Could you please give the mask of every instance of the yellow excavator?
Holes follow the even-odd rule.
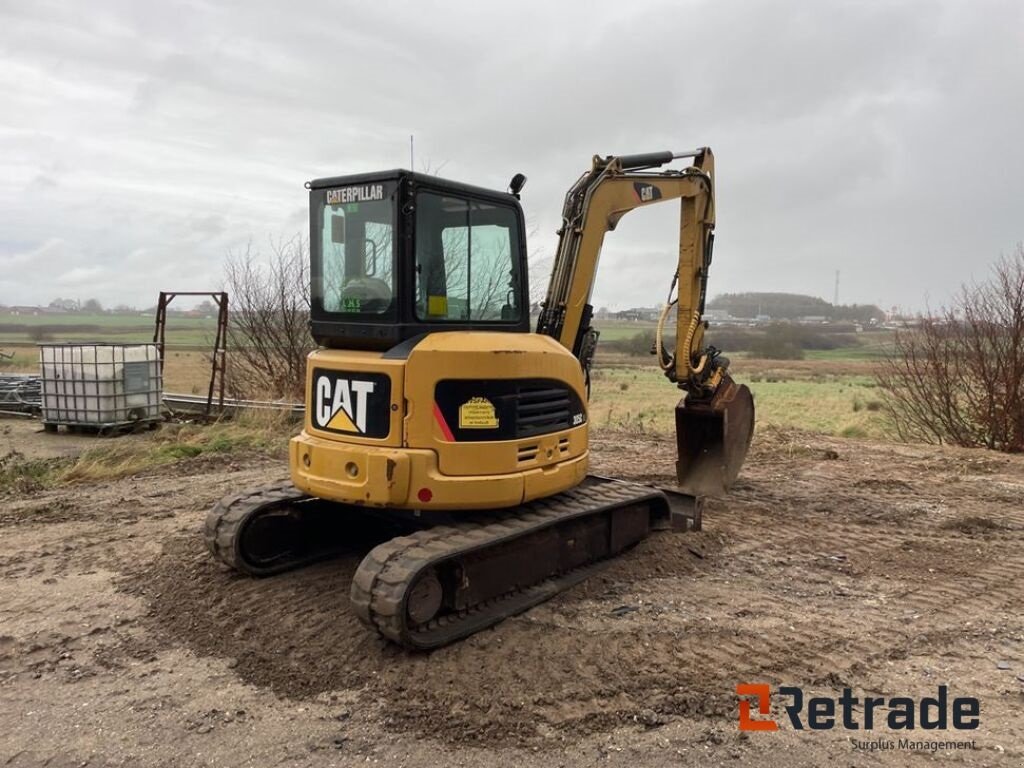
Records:
[[[534,330],[530,328],[526,236],[520,194],[526,177],[516,174],[505,193],[402,170],[318,179],[310,183],[311,329],[319,348],[309,355],[304,430],[290,442],[291,481],[223,498],[208,515],[203,534],[210,553],[231,567],[256,577],[282,572],[358,546],[372,546],[353,576],[350,602],[367,626],[409,649],[430,649],[463,637],[528,608],[582,580],[603,563],[655,531],[670,526],[674,510],[692,513],[701,497],[726,491],[739,473],[754,430],[752,394],[727,374],[728,360],[704,342],[704,306],[714,235],[714,159],[710,149],[593,158],[591,168],[568,190],[550,283]],[[590,299],[604,237],[628,211],[672,200],[681,201],[678,260],[653,350],[667,378],[685,393],[676,410],[678,491],[670,491],[588,474],[588,401],[591,366],[597,342]],[[666,168],[681,157],[692,161],[685,168]]]

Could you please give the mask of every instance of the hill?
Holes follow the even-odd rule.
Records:
[[[877,306],[866,304],[834,305],[818,297],[803,294],[764,292],[722,293],[707,304],[708,309],[727,311],[731,316],[739,318],[753,318],[759,315],[767,315],[774,319],[798,319],[803,317],[820,316],[836,321],[854,321],[866,323],[873,319],[881,321],[885,318],[884,312]]]

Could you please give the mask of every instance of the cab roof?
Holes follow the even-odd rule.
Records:
[[[306,187],[311,190],[327,189],[387,180],[409,179],[417,185],[448,189],[465,195],[477,197],[504,198],[511,203],[518,203],[518,199],[510,193],[486,188],[399,168],[390,170],[320,178],[306,182]]]

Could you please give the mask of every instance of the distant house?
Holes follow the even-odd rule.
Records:
[[[13,315],[28,315],[37,316],[41,314],[42,310],[40,307],[34,306],[11,306],[8,311]]]
[[[707,320],[718,323],[728,323],[734,321],[728,310],[716,309],[705,309],[704,316]]]

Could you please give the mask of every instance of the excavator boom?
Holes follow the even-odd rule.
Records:
[[[709,147],[685,152],[663,152],[594,158],[591,170],[580,177],[566,195],[558,250],[537,330],[554,338],[578,357],[588,378],[598,333],[591,325],[592,309],[590,300],[604,238],[630,210],[672,200],[680,200],[680,227],[678,261],[667,304],[658,325],[655,349],[663,373],[686,393],[676,408],[677,478],[682,490],[693,495],[719,494],[728,489],[736,478],[751,442],[754,418],[753,399],[746,385],[737,385],[727,373],[729,361],[704,343],[705,322],[703,316],[714,238],[714,157]],[[665,327],[674,310],[674,350],[668,353],[663,344]],[[681,170],[653,170],[680,158],[693,158],[693,165]]]

